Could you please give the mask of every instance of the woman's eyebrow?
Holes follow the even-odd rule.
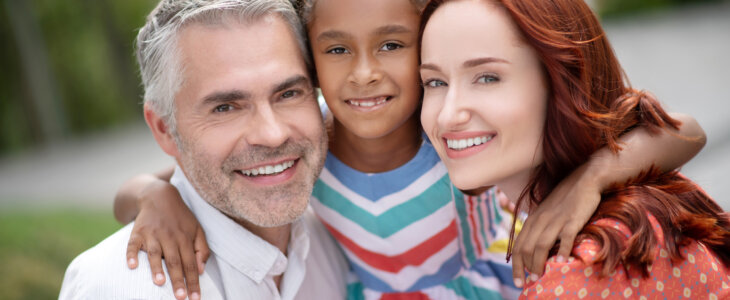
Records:
[[[503,63],[508,64],[510,63],[506,60],[500,58],[492,57],[481,57],[483,58],[479,58],[471,59],[466,61],[461,65],[465,68],[472,68],[483,64],[494,63]]]

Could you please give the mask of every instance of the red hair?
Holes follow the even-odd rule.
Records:
[[[549,93],[542,145],[544,161],[534,170],[530,180],[517,202],[517,207],[521,207],[526,198],[532,206],[538,204],[571,172],[589,159],[591,154],[605,146],[617,153],[620,149],[619,136],[640,125],[653,132],[669,128],[677,129],[681,124],[669,116],[652,94],[632,89],[596,17],[583,0],[484,0],[503,7],[522,34],[524,41],[537,52],[549,82]],[[653,169],[624,184],[615,186],[603,194],[601,203],[589,222],[579,234],[575,244],[588,237],[595,240],[603,246],[595,262],[603,264],[602,274],[607,274],[621,263],[625,266],[638,267],[646,277],[646,267],[652,263],[653,249],[659,244],[649,223],[647,213],[651,213],[658,221],[665,236],[664,245],[674,260],[682,259],[680,248],[693,240],[703,243],[717,254],[725,266],[730,266],[730,218],[709,196],[693,183],[675,172],[663,174]],[[590,223],[601,218],[613,218],[627,225],[634,234],[626,243],[619,231]],[[421,34],[432,14],[438,7],[449,0],[431,0],[422,14]],[[514,232],[513,223],[509,247],[511,253]],[[551,254],[556,254],[556,245]]]

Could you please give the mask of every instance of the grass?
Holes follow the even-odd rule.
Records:
[[[34,211],[30,209],[4,209],[0,213],[0,274],[0,299],[14,300],[19,299],[57,299],[65,269],[74,257],[96,244],[121,227],[114,218],[111,211],[76,210],[71,209]]]

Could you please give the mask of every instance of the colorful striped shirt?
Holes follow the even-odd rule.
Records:
[[[342,247],[351,265],[352,272],[349,289],[350,298],[383,299],[407,299],[413,297],[420,299],[491,299],[516,298],[519,292],[512,284],[511,265],[505,262],[505,253],[511,216],[498,206],[494,189],[479,196],[465,196],[451,184],[446,169],[429,142],[425,141],[414,158],[399,168],[386,172],[374,174],[360,172],[349,167],[329,153],[323,171],[314,188],[312,206],[321,220]]]

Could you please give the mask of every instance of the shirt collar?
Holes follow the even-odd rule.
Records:
[[[282,274],[288,267],[288,260],[279,249],[249,231],[211,205],[200,196],[178,165],[169,182],[178,189],[185,204],[189,207],[204,230],[209,247],[217,258],[226,262],[235,269],[259,284],[267,275],[273,276]],[[292,231],[288,249],[289,257],[304,260],[309,250],[309,236],[300,219],[292,223]]]

